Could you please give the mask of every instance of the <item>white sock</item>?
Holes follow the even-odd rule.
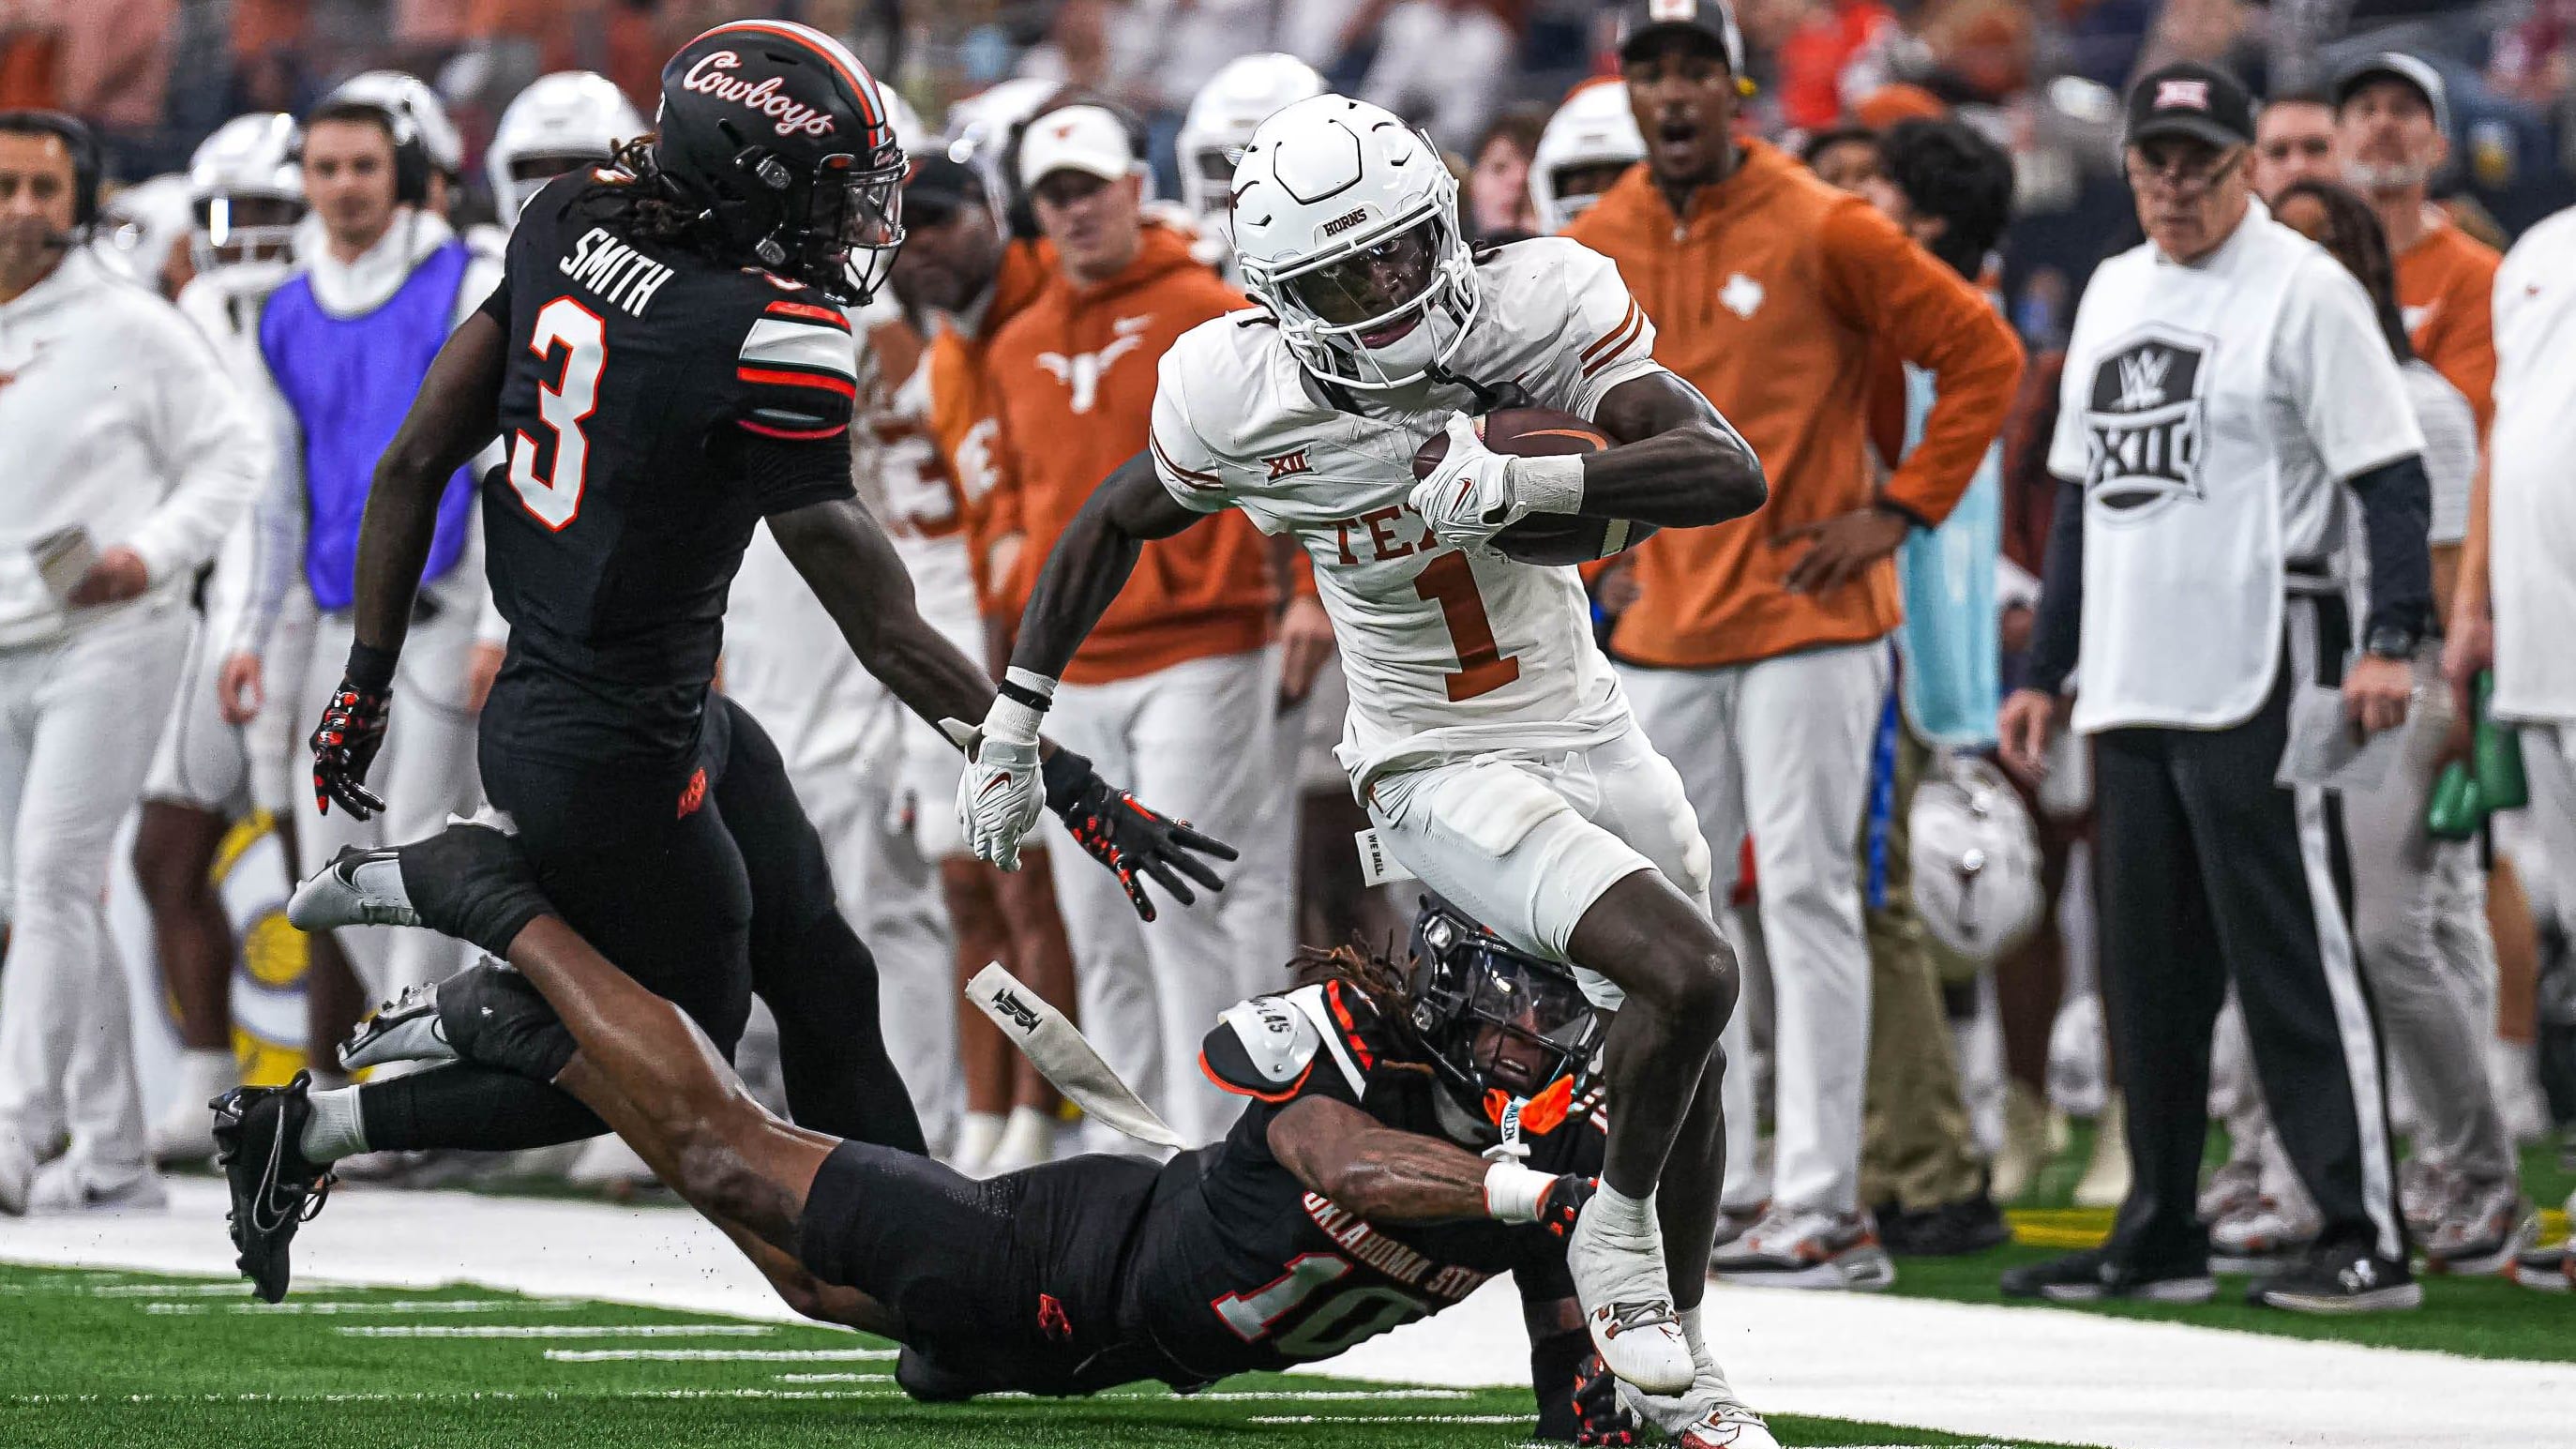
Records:
[[[1605,1183],[1600,1185],[1591,1208],[1600,1215],[1602,1232],[1613,1237],[1660,1239],[1654,1196],[1650,1194],[1643,1198],[1632,1198]]]
[[[307,1160],[320,1165],[368,1151],[356,1087],[336,1089],[309,1095],[310,1115],[298,1139],[298,1149]]]

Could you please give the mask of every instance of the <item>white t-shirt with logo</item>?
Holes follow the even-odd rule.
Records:
[[[2104,262],[2085,290],[2069,344],[2049,471],[2084,484],[2084,597],[2074,728],[2088,732],[2123,726],[2225,728],[2249,718],[2272,690],[2282,639],[2285,566],[2330,568],[2342,542],[2347,479],[2423,449],[2405,386],[2363,289],[2332,257],[2254,204],[2236,232],[2212,254],[2190,265],[2168,261],[2149,242]]]
[[[2497,365],[2494,418],[2490,434],[2489,532],[2496,655],[2493,712],[2501,717],[2542,722],[2576,721],[2576,208],[2536,224],[2507,254],[2495,279],[2492,304]]]
[[[1588,595],[1575,569],[1539,567],[1440,545],[1409,504],[1415,450],[1474,400],[1464,387],[1425,388],[1364,402],[1365,413],[1339,411],[1306,374],[1264,313],[1236,311],[1185,333],[1161,359],[1151,438],[1157,474],[1176,501],[1201,512],[1238,507],[1265,533],[1294,535],[1312,560],[1320,598],[1333,624],[1352,699],[1338,756],[1361,792],[1375,775],[1494,752],[1581,750],[1631,726],[1628,703],[1592,634]],[[1449,369],[1492,386],[1517,381],[1536,403],[1589,418],[1611,388],[1662,369],[1651,357],[1655,332],[1607,258],[1569,239],[1543,238],[1499,247],[1477,267],[1483,308]]]

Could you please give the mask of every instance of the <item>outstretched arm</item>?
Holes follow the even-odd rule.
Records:
[[[1675,527],[1702,526],[1726,521],[1758,511],[1768,498],[1763,467],[1753,450],[1697,388],[1669,372],[1657,371],[1636,377],[1609,390],[1593,418],[1618,445],[1583,457],[1581,514]]]
[[[1010,665],[1052,680],[1060,676],[1085,638],[1127,582],[1145,542],[1175,535],[1206,516],[1179,505],[1156,477],[1150,454],[1141,452],[1114,469],[1079,510],[1046,559],[1020,623]]]
[[[1569,1225],[1590,1192],[1590,1179],[1552,1176],[1509,1162],[1489,1162],[1451,1143],[1382,1124],[1357,1107],[1329,1097],[1308,1096],[1280,1111],[1267,1126],[1266,1140],[1274,1158],[1304,1185],[1365,1219],[1384,1224],[1433,1223],[1490,1218],[1502,1221]]]
[[[502,325],[486,312],[470,314],[437,355],[400,429],[381,455],[373,476],[360,536],[355,585],[355,637],[360,650],[382,651],[388,669],[404,643],[423,569],[433,542],[440,498],[450,477],[496,437],[499,398],[508,342]]]
[[[840,498],[770,515],[769,530],[840,629],[857,659],[910,709],[935,725],[944,719],[973,720],[983,718],[994,698],[992,683],[979,666],[951,644],[919,615],[912,578],[876,520],[856,498]]]

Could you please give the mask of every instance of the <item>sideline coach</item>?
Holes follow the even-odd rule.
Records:
[[[2248,191],[2251,102],[2237,81],[2209,67],[2176,63],[2143,76],[2127,102],[2125,164],[2147,242],[2099,268],[2077,311],[2049,467],[2061,482],[2028,687],[2008,698],[2000,723],[2005,747],[2027,767],[2042,754],[2061,687],[2075,674],[2074,728],[2095,738],[2105,985],[2126,1105],[2135,1184],[2104,1247],[2006,1274],[2008,1295],[2203,1301],[2214,1291],[2195,1203],[2214,1021],[2228,982],[2236,984],[2266,1101],[2325,1228],[2308,1261],[2255,1286],[2258,1303],[2321,1313],[2416,1306],[2400,1223],[2376,1029],[2346,919],[2339,812],[2329,795],[2275,787],[2294,690],[2339,684],[2346,715],[2371,732],[2402,724],[2412,688],[2408,664],[2429,621],[2428,486],[2408,393],[2362,288],[2330,255],[2273,219]],[[2337,562],[2349,539],[2354,498],[2368,557],[2369,601],[2358,652]]]

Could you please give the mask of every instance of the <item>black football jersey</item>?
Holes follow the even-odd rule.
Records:
[[[1381,1228],[1310,1190],[1272,1156],[1266,1134],[1271,1120],[1291,1103],[1316,1094],[1352,1103],[1385,1125],[1481,1150],[1493,1135],[1474,1133],[1421,1064],[1395,1059],[1386,1049],[1387,1031],[1364,994],[1337,980],[1245,1002],[1228,1011],[1208,1037],[1201,1066],[1216,1083],[1251,1100],[1226,1139],[1168,1164],[1138,1239],[1130,1276],[1131,1313],[1163,1352],[1193,1374],[1210,1378],[1331,1357],[1368,1338],[1452,1306],[1496,1274],[1513,1272],[1525,1299],[1544,1302],[1574,1296],[1561,1241],[1534,1224],[1506,1224],[1486,1218]],[[1578,1100],[1562,1087],[1525,1107],[1521,1119],[1528,1166],[1547,1173],[1598,1175],[1608,1120],[1597,1091]]]
[[[765,515],[852,493],[847,434],[857,382],[857,347],[844,314],[809,288],[764,272],[721,265],[680,247],[639,240],[593,172],[578,170],[549,184],[524,208],[508,245],[504,283],[484,306],[511,338],[498,415],[508,460],[483,480],[489,575],[498,608],[511,625],[510,652],[484,716],[517,752],[594,765],[668,761],[694,746],[717,660],[729,587],[752,531]]]

